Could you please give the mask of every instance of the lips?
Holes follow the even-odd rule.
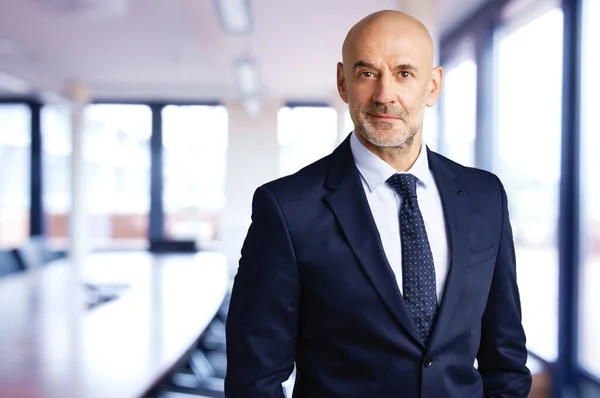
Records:
[[[387,119],[400,119],[398,116],[390,114],[369,114],[370,116],[378,118]]]

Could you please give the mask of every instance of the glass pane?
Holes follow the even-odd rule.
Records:
[[[42,158],[43,166],[43,198],[45,218],[45,226],[49,245],[59,249],[66,249],[68,245],[68,215],[71,202],[70,191],[70,158],[72,149],[71,144],[70,109],[68,105],[47,105],[42,108],[41,121],[43,154]]]
[[[600,379],[600,312],[597,307],[600,302],[600,228],[600,182],[597,174],[600,169],[600,159],[596,150],[600,147],[600,116],[594,106],[598,101],[595,97],[600,89],[600,76],[594,68],[600,64],[600,47],[597,43],[600,39],[600,3],[596,0],[588,0],[585,4],[584,20],[583,79],[583,94],[582,103],[583,117],[581,126],[582,130],[582,163],[581,167],[582,179],[581,184],[582,190],[583,232],[582,258],[583,262],[581,276],[580,317],[581,321],[580,356],[581,365]]]
[[[85,112],[85,149],[84,154],[87,170],[86,187],[88,207],[91,213],[91,241],[93,248],[147,248],[149,202],[150,194],[150,163],[151,109],[144,105],[99,104],[88,106]]]
[[[475,62],[471,59],[466,59],[447,68],[443,91],[443,113],[444,133],[442,151],[445,156],[463,165],[473,167],[475,160],[476,110],[476,99],[477,67]],[[426,126],[424,131],[428,130]]]
[[[523,312],[523,322],[527,336],[528,348],[534,353],[551,362],[557,357],[557,295],[558,273],[557,245],[558,187],[560,168],[562,59],[562,30],[563,18],[561,9],[552,9],[502,38],[499,47],[499,111],[498,162],[496,169],[504,184],[507,191],[517,257],[517,269]]]
[[[19,245],[28,239],[29,233],[30,187],[30,175],[31,111],[27,105],[17,104],[0,104],[0,236],[0,248],[11,248]]]
[[[285,176],[293,173],[305,166],[329,154],[335,147],[337,136],[337,114],[335,109],[328,107],[283,107],[278,114],[278,139],[280,147],[280,175]]]
[[[228,113],[224,106],[179,106],[171,105],[163,108],[164,186],[165,232],[169,239],[193,239],[202,247],[207,247],[218,239],[221,212],[225,204],[224,186],[226,173],[226,162],[228,138]]]

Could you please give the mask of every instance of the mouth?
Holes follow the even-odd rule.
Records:
[[[373,114],[369,113],[368,115],[373,118],[380,120],[391,121],[399,120],[400,118],[397,116],[390,114]]]

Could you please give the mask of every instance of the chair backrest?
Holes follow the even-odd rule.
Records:
[[[52,251],[47,248],[46,241],[43,236],[34,236],[14,250],[16,256],[21,265],[25,269],[32,269],[40,267],[52,260],[54,256]]]
[[[191,253],[199,251],[194,240],[151,240],[150,244],[149,251],[155,253]]]
[[[7,251],[0,251],[0,277],[14,273],[18,272],[23,271],[23,268],[12,250]]]

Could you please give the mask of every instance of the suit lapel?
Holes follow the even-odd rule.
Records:
[[[364,192],[359,173],[355,166],[348,138],[332,153],[326,185],[332,191],[326,198],[342,229],[362,269],[382,300],[390,311],[413,338],[422,345],[421,340],[415,325],[405,305],[394,275],[385,255],[376,225],[373,218]]]
[[[443,164],[438,156],[428,151],[430,168],[435,179],[441,199],[446,223],[447,234],[450,245],[450,266],[440,307],[429,344],[429,348],[434,347],[442,336],[450,321],[458,303],[465,274],[467,261],[465,261],[469,253],[469,217],[468,194],[459,183],[453,173]]]

